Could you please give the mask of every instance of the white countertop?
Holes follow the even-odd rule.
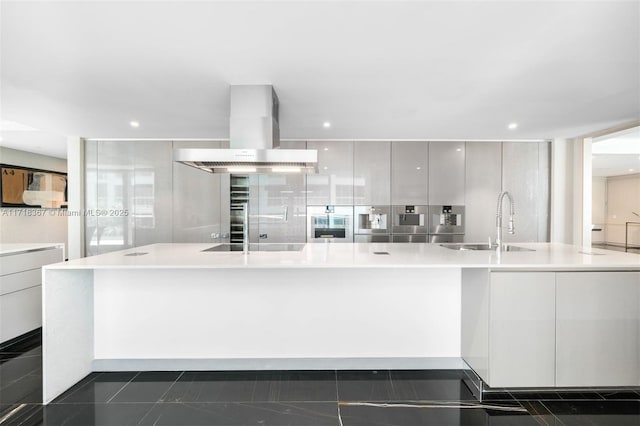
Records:
[[[27,252],[45,250],[59,248],[64,248],[64,243],[0,243],[0,256],[6,256],[19,254]]]
[[[494,251],[458,251],[441,247],[437,244],[411,243],[308,243],[300,252],[252,252],[245,256],[242,252],[202,252],[217,244],[155,244],[46,266],[47,269],[113,269],[212,268],[365,268],[388,267],[425,267],[429,268],[446,267],[469,268],[480,267],[495,270],[640,270],[640,255],[614,251],[580,247],[555,243],[515,243],[511,245],[532,248],[533,252],[503,252],[499,254]],[[380,255],[373,252],[389,252]],[[135,253],[139,255],[128,256]]]

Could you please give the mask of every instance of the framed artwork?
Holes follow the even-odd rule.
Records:
[[[45,208],[67,208],[68,201],[67,196],[67,173],[0,164],[0,207]]]

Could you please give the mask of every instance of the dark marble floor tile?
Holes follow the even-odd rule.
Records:
[[[316,372],[312,371],[283,371],[272,373],[269,385],[268,401],[277,402],[312,401],[337,401],[336,374],[334,371],[320,371]]]
[[[547,408],[541,401],[530,400],[526,401],[518,401],[527,411],[540,425],[545,426],[552,426],[561,425],[561,423]]]
[[[9,383],[0,388],[0,404],[31,403],[42,403],[42,377],[40,373],[26,374],[20,378]]]
[[[130,402],[157,402],[163,397],[180,376],[182,372],[141,372],[130,382],[125,385],[109,402],[119,402],[123,403]]]
[[[418,407],[400,406],[395,403],[390,403],[394,406],[381,407],[341,404],[340,409],[342,424],[346,426],[364,425],[371,426],[377,425],[412,426],[418,425],[431,426],[485,426],[489,425],[520,426],[539,426],[537,420],[526,412],[504,411],[496,409],[474,408],[460,408],[458,404],[432,403],[406,404],[413,405],[418,405]],[[505,406],[508,407],[522,408],[515,404]]]
[[[55,403],[105,403],[109,401],[126,385],[138,374],[134,372],[106,372],[104,373],[92,373],[84,379],[67,391],[53,401]]]
[[[271,373],[265,372],[185,372],[162,399],[163,402],[245,402],[268,401]]]
[[[485,392],[483,395],[483,400],[486,401],[512,401],[515,399],[512,394],[506,391],[502,392]]]
[[[40,404],[20,404],[12,406],[12,411],[6,411],[0,414],[0,419],[6,419],[0,423],[3,426],[9,425],[32,426],[39,426],[43,424],[43,416],[42,411],[44,407]]]
[[[337,371],[337,379],[338,397],[339,401],[389,401],[394,400],[394,393],[391,381],[390,373],[387,369],[377,371]]]
[[[0,352],[0,365],[1,365],[6,362],[14,359],[20,357],[20,358],[31,357],[41,357],[41,353],[30,354],[32,355],[26,355],[25,353],[19,352]]]
[[[272,402],[270,403],[159,403],[147,414],[140,425],[169,426],[187,425],[192,426],[220,426],[251,425],[280,426],[289,425],[304,426],[308,425],[319,426],[339,426],[336,403],[284,403]]]
[[[6,360],[0,365],[0,390],[13,382],[20,379],[26,375],[40,374],[42,370],[42,360],[41,355],[37,354],[37,348]]]
[[[640,392],[629,390],[624,390],[620,391],[601,391],[597,393],[605,399],[610,400],[640,400]]]
[[[390,373],[392,392],[392,400],[415,400],[413,401],[426,400],[457,401],[476,401],[476,399],[468,388],[463,382],[461,377],[456,377],[455,375],[438,377],[437,374],[407,371],[391,371]]]
[[[516,400],[559,400],[563,399],[561,395],[557,392],[553,391],[543,391],[535,392],[531,391],[523,392],[515,391],[511,390],[510,392]]]
[[[598,392],[592,391],[560,391],[559,394],[563,400],[599,400],[604,399]]]
[[[36,406],[27,418],[10,419],[10,424],[24,426],[114,426],[136,426],[152,408],[154,404],[50,404],[45,406]]]
[[[598,401],[544,401],[543,403],[548,410],[566,426],[622,426],[631,425],[636,426],[640,425],[640,401],[596,400]]]

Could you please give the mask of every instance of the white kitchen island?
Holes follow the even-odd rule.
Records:
[[[536,249],[528,252],[456,251],[429,244],[307,244],[302,251],[262,252],[203,252],[213,244],[158,244],[47,266],[44,273],[43,310],[43,399],[46,404],[92,371],[147,370],[313,369],[397,369],[466,368],[465,360],[491,386],[490,366],[501,349],[490,347],[489,336],[496,336],[487,299],[491,294],[491,275],[504,272],[527,275],[529,288],[537,282],[529,273],[599,272],[604,283],[612,271],[628,273],[626,291],[635,291],[635,296],[625,313],[635,317],[625,323],[625,337],[635,331],[635,345],[625,359],[635,356],[636,379],[640,386],[640,333],[638,309],[640,302],[640,255],[543,243],[515,245]],[[539,319],[526,317],[521,322],[515,317],[514,326],[536,324]],[[540,321],[550,330],[548,317]],[[549,275],[545,294],[556,293],[549,290]]]

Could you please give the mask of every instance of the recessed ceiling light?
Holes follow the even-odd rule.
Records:
[[[137,121],[130,121],[130,123],[129,123],[131,127],[138,128],[140,125],[141,124]]]
[[[417,169],[415,170],[421,170],[421,167],[419,166],[415,168]]]
[[[323,170],[327,170],[328,168],[329,167],[325,166],[324,165]]]
[[[328,151],[329,149],[330,148],[326,147],[325,146],[324,151]]]
[[[517,128],[518,126],[518,124],[516,123],[511,123],[508,125],[508,129],[513,130]]]
[[[324,129],[325,128],[329,128],[331,127],[331,123],[327,121],[326,120],[323,124]]]
[[[463,150],[461,148],[457,148],[456,150],[457,152],[461,152]]]

